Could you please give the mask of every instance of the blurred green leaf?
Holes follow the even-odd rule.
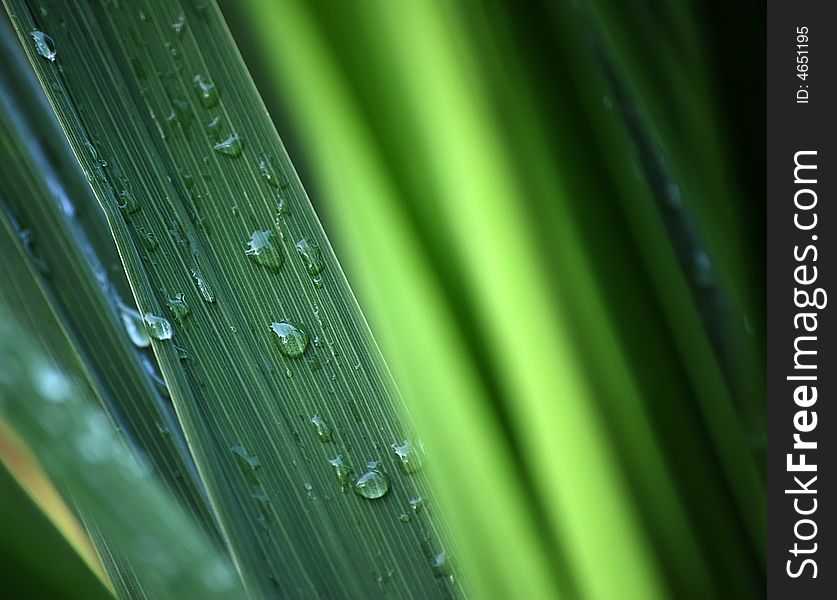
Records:
[[[192,520],[150,476],[147,467],[132,457],[106,416],[81,395],[75,385],[30,342],[26,330],[15,324],[3,308],[0,314],[0,358],[4,367],[0,380],[0,415],[26,443],[63,496],[69,499],[85,521],[89,520],[107,541],[107,548],[116,550],[142,584],[136,592],[152,598],[239,598],[242,593],[232,568],[196,527]]]
[[[24,598],[71,598],[96,600],[112,598],[110,593],[68,542],[20,485],[4,464],[0,461],[0,557],[7,575],[4,585],[5,593]]]
[[[726,288],[741,248],[715,246],[713,234],[726,235],[726,217],[698,205],[712,187],[693,184],[690,157],[713,166],[711,131],[701,131],[699,147],[689,137],[657,134],[668,122],[629,93],[620,104],[604,57],[616,52],[587,3],[418,2],[412,3],[262,3],[252,0],[242,12],[239,3],[223,3],[255,69],[259,86],[273,91],[271,110],[282,119],[307,161],[320,194],[315,197],[380,343],[428,444],[450,458],[434,472],[479,597],[496,593],[526,597],[645,597],[691,594],[711,596],[730,589],[743,598],[757,596],[762,585],[764,492],[758,464],[763,396],[759,389],[759,348],[745,326],[749,309],[736,301],[745,280]],[[689,240],[667,223],[659,185],[642,161],[640,143],[646,141],[656,156],[670,157],[662,190],[681,197],[685,222],[700,234]],[[674,71],[692,63],[677,56],[662,67],[645,61],[642,68],[673,77],[664,92],[684,78]],[[631,91],[644,83],[616,61],[616,80]],[[719,349],[718,330],[736,340],[732,362]],[[751,360],[738,374],[748,388],[740,395],[727,375]],[[648,139],[633,136],[628,113],[641,123]],[[713,185],[729,185],[731,173],[716,171]],[[701,283],[705,255],[715,280]],[[705,300],[706,292],[720,298],[721,311]],[[641,26],[628,33],[655,42]],[[701,111],[706,91],[687,106]],[[546,555],[555,576],[540,567]],[[712,127],[704,117],[694,127]]]

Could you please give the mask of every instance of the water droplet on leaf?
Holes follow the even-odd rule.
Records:
[[[324,419],[318,415],[314,415],[311,419],[311,423],[314,427],[317,434],[321,442],[326,443],[331,441],[332,437],[332,433],[331,429]]]
[[[376,465],[376,469],[370,466],[370,469],[355,480],[353,487],[354,492],[360,496],[369,499],[376,499],[385,495],[389,490],[389,480],[386,474],[378,469],[379,463],[369,463]]]
[[[249,247],[244,253],[250,257],[257,263],[272,271],[278,271],[283,262],[283,257],[271,241],[274,234],[268,229],[263,231],[254,231],[251,236],[251,240],[248,243]]]
[[[219,153],[233,157],[238,157],[242,153],[243,147],[243,143],[238,134],[233,133],[224,140],[214,145],[213,149]]]
[[[119,192],[120,201],[118,208],[128,214],[134,213],[140,209],[140,205],[129,189],[124,189]]]
[[[185,298],[184,293],[177,293],[174,298],[168,298],[166,301],[167,305],[176,321],[182,321],[189,312],[189,308]]]
[[[255,455],[251,454],[240,444],[235,444],[230,449],[236,458],[238,464],[241,471],[251,483],[257,483],[257,479],[255,473],[261,466],[259,458]]]
[[[333,467],[335,474],[341,487],[341,491],[345,492],[347,487],[348,481],[352,474],[352,470],[349,466],[345,464],[342,455],[338,455],[334,458],[329,460],[330,465]]]
[[[450,565],[445,552],[443,551],[433,555],[430,561],[433,572],[437,577],[448,577],[452,573]]]
[[[405,440],[402,444],[392,444],[391,447],[394,452],[399,458],[404,471],[409,474],[417,472],[421,467],[422,463],[421,458],[409,440]]]
[[[209,136],[212,140],[216,141],[220,140],[221,135],[220,130],[221,119],[220,116],[216,116],[210,121],[205,124],[205,127]]]
[[[394,575],[394,572],[391,568],[384,573],[380,574],[377,578],[377,582],[380,589],[384,590],[391,581]]]
[[[171,325],[165,318],[149,313],[145,313],[144,320],[148,331],[151,336],[158,340],[168,340],[172,338],[173,332]]]
[[[259,171],[261,175],[269,185],[277,189],[281,187],[279,176],[272,163],[272,159],[267,154],[263,154],[259,159],[258,165]]]
[[[276,335],[278,339],[280,351],[285,355],[292,358],[301,356],[306,350],[308,343],[308,335],[302,330],[287,322],[275,322],[271,324],[271,329]]]
[[[191,268],[191,272],[192,276],[195,281],[203,300],[209,303],[213,303],[215,299],[214,295],[205,277],[197,265]]]
[[[271,520],[270,503],[268,495],[262,490],[252,493],[252,498],[257,501],[260,515],[257,520],[267,530],[271,525]]]
[[[175,22],[171,24],[172,28],[177,35],[181,34],[186,25],[185,17],[182,13]]]
[[[136,231],[139,236],[141,242],[145,249],[149,251],[153,251],[158,247],[158,242],[156,236],[153,232],[147,230],[141,226],[137,226]]]
[[[217,105],[219,100],[218,92],[214,83],[200,74],[196,74],[193,80],[193,84],[199,99],[202,105],[207,108],[210,108]]]
[[[296,243],[296,248],[303,260],[310,275],[314,276],[318,274],[322,271],[324,264],[323,264],[321,251],[318,244],[312,241],[308,238],[303,238]]]
[[[278,199],[276,205],[276,217],[275,222],[278,227],[281,223],[282,217],[291,213],[288,207],[288,203],[287,199],[283,196]]]
[[[425,505],[426,502],[424,498],[420,496],[417,496],[410,499],[409,503],[414,513],[418,513]]]
[[[35,43],[35,48],[37,53],[44,58],[54,63],[57,53],[54,42],[50,36],[38,30],[34,30],[29,32]]]

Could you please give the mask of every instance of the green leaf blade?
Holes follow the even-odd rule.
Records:
[[[173,340],[151,341],[223,533],[249,592],[262,595],[283,594],[311,597],[444,597],[457,594],[460,586],[441,557],[455,556],[423,472],[407,473],[390,445],[415,440],[415,432],[401,424],[403,407],[326,238],[214,5],[202,11],[161,2],[143,18],[130,8],[109,6],[100,11],[73,4],[51,7],[39,27],[52,33],[59,55],[52,65],[29,49],[31,58],[108,219],[141,312],[168,318],[174,329]],[[390,484],[386,494],[374,500],[343,490],[329,461],[341,454],[358,477],[371,468],[366,462],[378,461]],[[254,231],[268,231],[284,262],[276,271],[254,261],[244,253]],[[276,344],[272,323],[291,322],[309,336],[303,357],[285,356]],[[295,246],[305,238],[319,246],[323,269],[317,269]],[[417,495],[427,498],[427,507],[405,524],[397,517]],[[182,292],[189,312],[175,320],[166,302]],[[310,422],[317,415],[330,425],[333,439],[324,443]],[[136,232],[153,231],[160,247],[148,252]],[[138,208],[120,201],[120,179],[125,179]],[[265,155],[281,185],[278,189],[262,175]],[[219,116],[219,133],[210,125]],[[236,134],[241,143],[225,142]],[[217,92],[205,92],[211,81]],[[181,32],[172,26],[182,19]]]

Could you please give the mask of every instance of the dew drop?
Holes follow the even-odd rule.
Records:
[[[118,208],[128,214],[135,213],[140,209],[140,205],[129,189],[125,188],[119,192],[119,197],[120,201]]]
[[[57,53],[54,42],[50,36],[38,30],[34,30],[29,33],[34,40],[36,52],[41,56],[51,62],[55,61]]]
[[[243,147],[243,143],[240,137],[236,133],[232,133],[229,137],[213,146],[214,150],[222,154],[233,157],[238,157],[242,153]]]
[[[338,455],[328,461],[334,470],[336,476],[341,487],[341,491],[345,492],[350,478],[352,474],[352,469],[347,465],[345,463],[342,455]]]
[[[119,305],[120,317],[124,328],[130,340],[136,347],[143,348],[149,347],[151,343],[148,332],[145,327],[142,316],[135,310],[125,305]]]
[[[410,506],[414,513],[420,512],[425,505],[427,500],[421,496],[415,496],[409,500]]]
[[[179,122],[183,128],[190,126],[192,118],[191,106],[188,101],[187,101],[181,97],[172,98],[172,104],[174,109],[173,113],[175,116],[175,120]]]
[[[399,521],[404,522],[402,523],[407,523],[411,521],[411,517],[409,513],[403,511],[401,512],[400,512],[398,517]]]
[[[203,300],[209,303],[214,303],[215,297],[205,277],[197,265],[192,267],[191,272],[192,276],[195,281]]]
[[[384,590],[387,586],[392,580],[394,575],[394,570],[390,569],[385,572],[380,574],[377,578],[377,583],[380,589]]]
[[[281,187],[281,183],[277,172],[272,163],[272,160],[269,155],[265,154],[260,156],[258,164],[259,171],[261,175],[269,185],[277,189]]]
[[[89,140],[85,140],[84,145],[90,154],[91,158],[94,163],[98,162],[98,153],[95,146]]]
[[[270,503],[268,495],[262,490],[260,490],[251,494],[252,498],[257,501],[260,515],[257,520],[266,530],[271,526],[271,520]]]
[[[235,457],[241,471],[252,483],[256,483],[257,481],[255,473],[261,466],[260,459],[255,455],[251,454],[240,444],[236,444],[230,447],[230,450]]]
[[[176,320],[180,322],[189,314],[189,308],[185,298],[185,293],[178,293],[172,298],[167,298],[166,303],[174,318]]]
[[[148,332],[153,337],[158,340],[168,340],[172,338],[173,332],[171,325],[165,318],[149,313],[145,313],[144,318]]]
[[[297,251],[303,259],[310,275],[315,276],[319,274],[323,268],[322,254],[318,244],[312,241],[308,238],[303,238],[296,243]]]
[[[164,43],[164,47],[168,50],[171,57],[177,62],[179,62],[179,52],[176,46],[168,41]]]
[[[220,132],[220,128],[221,120],[220,116],[216,116],[210,121],[205,124],[205,127],[210,138],[215,141],[219,140],[221,135]]]
[[[156,236],[153,232],[147,230],[141,226],[137,226],[136,231],[139,236],[141,242],[145,249],[149,251],[154,251],[159,246]]]
[[[176,21],[171,24],[171,27],[177,35],[181,34],[185,26],[185,17],[182,13]]]
[[[302,330],[287,322],[275,322],[271,324],[271,329],[277,336],[280,350],[284,355],[292,358],[301,356],[306,350],[308,343],[308,335]]]
[[[241,444],[236,444],[230,448],[231,452],[238,458],[240,464],[248,468],[249,470],[254,471],[260,467],[260,461],[257,456],[249,454]]]
[[[182,361],[191,360],[191,355],[188,349],[178,346],[175,343],[174,346],[177,352],[178,359]]]
[[[172,238],[174,242],[183,248],[186,248],[187,244],[186,235],[182,225],[176,220],[172,220],[169,227],[168,232]]]
[[[438,577],[448,577],[452,574],[450,565],[445,552],[441,550],[441,552],[436,553],[431,557],[430,562],[434,574]]]
[[[193,80],[193,84],[199,99],[202,105],[207,108],[210,108],[217,105],[219,100],[219,96],[215,84],[201,74],[196,74]]]
[[[392,444],[391,447],[393,451],[398,457],[405,472],[409,474],[417,472],[422,467],[421,458],[409,440],[405,440],[402,444]]]
[[[244,253],[253,259],[256,263],[272,271],[278,271],[283,262],[283,257],[271,241],[274,234],[269,230],[257,230],[252,233],[251,239],[248,243],[248,248]]]
[[[331,429],[324,419],[318,415],[314,415],[310,420],[321,442],[326,443],[330,442],[332,439],[332,433]]]
[[[389,480],[386,474],[379,470],[379,462],[370,462],[368,471],[356,479],[352,488],[356,494],[367,499],[376,499],[385,495],[389,490]]]
[[[287,199],[285,197],[281,197],[277,200],[276,207],[276,217],[275,222],[277,223],[277,227],[281,223],[281,219],[286,215],[290,214],[290,212]]]

